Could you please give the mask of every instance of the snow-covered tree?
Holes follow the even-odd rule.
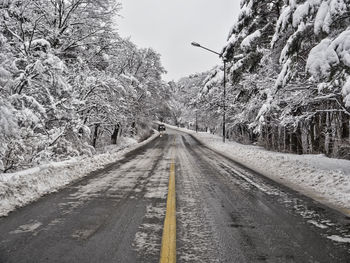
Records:
[[[348,30],[350,6],[350,2],[345,0],[308,0],[304,1],[287,1],[279,18],[271,44],[273,49],[279,46],[283,47],[280,53],[279,63],[283,65],[275,84],[275,89],[270,98],[283,99],[287,90],[289,104],[281,112],[285,124],[293,126],[294,134],[300,142],[299,151],[304,152],[322,151],[335,156],[341,151],[348,135],[348,129],[349,112],[347,102],[347,79],[349,75],[349,65],[346,57],[349,50],[346,46],[348,42]],[[277,110],[272,108],[272,112]]]
[[[156,109],[151,97],[159,100],[162,104],[167,93],[166,85],[160,77],[165,71],[160,62],[160,56],[153,49],[139,49],[129,40],[121,38],[115,30],[114,21],[120,7],[119,3],[113,0],[60,0],[50,1],[14,0],[0,2],[0,113],[0,125],[3,133],[0,137],[0,171],[7,171],[20,169],[51,160],[59,160],[78,155],[91,155],[94,151],[92,146],[96,147],[110,143],[117,143],[117,138],[121,133],[143,138],[150,133],[150,121]]]
[[[346,0],[300,0],[270,1],[242,0],[240,13],[236,22],[230,31],[227,44],[223,50],[222,57],[227,60],[227,73],[229,82],[227,100],[227,137],[246,142],[254,142],[258,140],[267,147],[276,150],[303,153],[317,153],[322,152],[332,156],[349,157],[346,153],[349,149],[349,113],[350,99],[349,36],[350,2]],[[208,94],[222,86],[222,68],[218,67],[207,80],[204,91]],[[207,96],[211,103],[220,102],[220,98]]]
[[[277,22],[282,1],[264,1],[249,0],[241,2],[241,10],[239,15],[237,21],[229,32],[227,43],[222,52],[222,58],[227,61],[227,71],[228,79],[226,103],[227,107],[227,136],[242,141],[246,141],[252,138],[254,133],[253,130],[257,128],[256,114],[264,99],[269,91],[271,84],[271,79],[278,75],[277,58],[275,53],[270,50],[270,42],[272,38],[274,28]],[[218,67],[211,75],[208,79],[205,90],[211,95],[210,102],[217,104],[222,104],[222,98],[217,94],[222,94],[223,78],[223,67]]]
[[[214,105],[207,96],[206,88],[204,88],[207,79],[211,72],[204,72],[202,73],[194,74],[180,79],[179,81],[173,84],[171,89],[172,95],[168,103],[171,110],[171,116],[169,120],[172,123],[177,126],[186,127],[193,129],[196,129],[196,125],[198,130],[206,130],[210,129],[214,130],[215,124],[209,120],[213,120],[215,115],[220,111],[219,105]]]

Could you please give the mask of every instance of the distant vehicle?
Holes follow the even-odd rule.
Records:
[[[166,131],[166,128],[164,124],[159,124],[158,127],[158,131],[161,132],[161,133]]]
[[[166,128],[164,124],[159,124],[158,126],[158,130],[160,134],[160,136],[161,138],[163,134],[164,134],[166,130]]]

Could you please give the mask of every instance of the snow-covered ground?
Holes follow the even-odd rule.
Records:
[[[249,145],[245,145],[230,141],[222,142],[222,137],[202,132],[197,133],[191,130],[168,126],[191,134],[205,145],[225,155],[230,158],[263,175],[292,188],[302,193],[327,205],[335,208],[350,216],[350,161],[338,159],[329,158],[323,155],[301,155],[273,152],[258,146]]]
[[[124,138],[117,146],[105,148],[106,152],[98,154],[92,157],[76,158],[61,162],[56,162],[50,163],[33,168],[14,173],[0,173],[0,216],[6,216],[8,213],[37,199],[44,195],[55,191],[82,177],[86,176],[91,172],[99,169],[112,162],[122,159],[125,154],[149,142],[159,135],[157,131],[150,138],[138,144],[136,140]]]

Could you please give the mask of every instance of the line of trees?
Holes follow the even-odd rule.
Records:
[[[142,139],[150,133],[150,120],[162,114],[168,108],[164,102],[167,97],[168,84],[162,81],[161,76],[165,71],[160,61],[160,54],[149,48],[139,48],[128,39],[121,38],[116,31],[115,21],[121,6],[113,0],[6,0],[0,2],[0,172],[10,172],[53,160],[60,160],[75,156],[93,154],[96,147],[109,143],[116,144],[117,138],[123,135]]]
[[[227,100],[227,138],[246,143],[258,143],[272,150],[299,153],[323,153],[333,157],[350,158],[350,28],[350,0],[269,0],[265,1],[253,0],[242,0],[239,17],[229,33],[227,44],[223,50],[223,57],[227,59],[229,80]],[[193,110],[198,109],[204,117],[211,119],[210,123],[200,120],[209,129],[220,134],[222,125],[220,116],[222,112],[222,98],[223,68],[219,66],[205,73],[207,79],[197,78],[198,82],[194,88],[192,76],[178,83],[178,90],[193,91],[191,98],[195,98],[188,106],[184,115],[190,115],[194,118]],[[184,122],[190,122],[188,117]]]

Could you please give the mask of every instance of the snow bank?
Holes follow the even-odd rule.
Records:
[[[5,216],[11,211],[15,210],[15,208],[23,206],[39,198],[44,195],[55,191],[82,177],[86,176],[91,172],[104,167],[106,165],[121,159],[126,153],[131,151],[146,144],[158,136],[158,132],[154,132],[156,133],[146,140],[138,144],[135,140],[123,140],[120,145],[113,147],[109,147],[108,152],[98,154],[92,157],[78,158],[74,158],[67,161],[51,163],[14,173],[0,174],[0,216]]]
[[[193,135],[205,145],[225,155],[249,168],[258,172],[278,182],[286,185],[302,193],[327,205],[337,208],[346,214],[350,214],[350,161],[346,160],[336,159],[329,158],[323,155],[301,155],[281,153],[268,151],[261,147],[250,145],[244,145],[230,141],[223,144],[221,137],[206,133],[198,133],[185,129],[178,129]]]

